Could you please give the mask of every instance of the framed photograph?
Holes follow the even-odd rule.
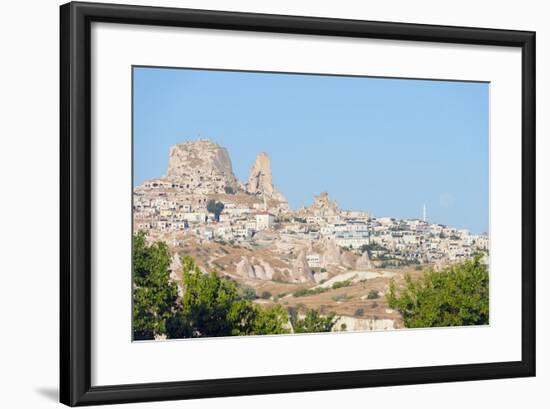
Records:
[[[88,3],[69,3],[61,7],[60,169],[61,235],[60,348],[61,402],[69,406],[535,376],[535,32]]]

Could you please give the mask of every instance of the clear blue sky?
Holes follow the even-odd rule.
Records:
[[[425,202],[429,221],[464,228],[479,233],[488,230],[488,137],[489,83],[479,83],[333,76],[299,75],[134,67],[134,185],[166,173],[169,145],[199,138],[210,138],[228,149],[236,176],[244,182],[257,153],[267,151],[271,158],[274,184],[286,197],[293,208],[311,204],[314,195],[327,190],[343,209],[366,210],[378,217],[420,218]]]

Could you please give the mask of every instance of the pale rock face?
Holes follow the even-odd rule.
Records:
[[[301,251],[298,256],[294,261],[292,265],[291,276],[291,280],[298,282],[314,282],[314,277],[308,265],[306,257],[305,251]]]
[[[246,278],[255,278],[255,274],[254,269],[247,257],[242,257],[241,261],[238,262],[236,266],[236,271],[239,276]]]
[[[341,265],[348,268],[353,268],[355,263],[355,262],[354,258],[352,254],[348,252],[343,252],[343,253],[340,258],[341,260]]]
[[[270,264],[262,260],[261,262],[260,260],[261,267],[263,268],[264,274],[264,279],[268,280],[272,280],[273,277],[275,272],[274,271]]]
[[[324,280],[328,280],[329,276],[328,272],[320,272],[314,274],[314,281],[317,283],[319,283]]]
[[[270,159],[267,153],[262,152],[258,154],[254,163],[251,169],[250,174],[246,188],[248,193],[256,195],[261,195],[270,198],[278,200],[282,202],[286,202],[286,200],[282,194],[276,190],[273,185],[271,168],[270,163]]]
[[[325,264],[330,265],[340,265],[341,261],[340,256],[340,249],[334,240],[328,239],[325,245],[325,250],[323,254],[323,258],[325,262]]]
[[[319,216],[324,217],[335,216],[339,213],[339,209],[337,203],[329,198],[328,192],[323,192],[319,195],[314,197],[314,204],[306,210],[314,216]]]
[[[225,185],[235,189],[239,187],[239,183],[233,172],[231,160],[227,149],[209,140],[195,140],[172,146],[170,150],[166,179],[176,182],[188,184],[192,188],[196,188],[201,187],[214,193],[223,193]]]
[[[263,280],[270,280],[273,278],[274,272],[273,268],[269,264],[263,260],[256,260],[254,257],[250,260],[244,255],[236,266],[236,273],[243,278],[247,278]]]
[[[357,261],[356,264],[356,269],[359,270],[368,270],[374,268],[374,267],[368,255],[368,251],[365,251]]]
[[[346,324],[347,331],[370,331],[389,330],[396,329],[396,324],[395,320],[391,319],[361,319],[345,316],[340,316],[333,330],[336,331],[340,328],[341,324]]]
[[[262,280],[266,280],[266,274],[264,269],[261,265],[255,264],[253,267],[255,278]]]

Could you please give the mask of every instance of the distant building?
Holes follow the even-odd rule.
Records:
[[[309,267],[312,268],[319,268],[323,267],[322,258],[319,254],[311,254],[306,256],[306,260]]]
[[[256,223],[256,229],[260,231],[261,230],[269,229],[274,223],[275,221],[275,217],[273,214],[263,211],[265,212],[260,212],[255,215]]]

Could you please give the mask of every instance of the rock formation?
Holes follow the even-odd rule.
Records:
[[[314,216],[326,217],[335,216],[339,215],[339,211],[337,203],[329,198],[328,192],[323,192],[319,195],[314,197],[314,201],[313,205],[306,209],[308,213]]]
[[[374,267],[368,255],[368,251],[365,251],[359,258],[356,263],[356,267],[354,267],[358,270],[369,270],[374,268]]]
[[[239,261],[236,266],[236,271],[238,275],[244,278],[255,278],[255,274],[254,269],[247,257],[243,257],[242,256],[241,261]]]
[[[240,185],[232,170],[232,164],[227,149],[209,140],[195,140],[172,146],[170,149],[167,173],[164,179],[176,183],[184,188],[191,190],[200,190],[206,193],[224,193],[225,187],[230,187],[235,190],[240,187]]]
[[[270,163],[270,159],[267,153],[261,153],[258,154],[254,163],[251,169],[250,174],[246,188],[247,192],[251,194],[264,196],[264,197],[277,200],[282,202],[286,202],[286,200],[282,194],[276,190],[273,185],[271,168]]]
[[[339,247],[334,240],[328,239],[325,244],[325,249],[323,253],[323,259],[326,265],[339,265],[341,261],[340,256],[341,252]]]
[[[341,265],[345,267],[350,269],[354,267],[355,265],[355,259],[353,254],[347,251],[344,251],[340,257],[340,261]]]
[[[297,258],[293,261],[291,271],[291,280],[297,282],[314,282],[314,277],[311,270],[308,265],[306,257],[305,251],[300,251]]]
[[[256,279],[263,280],[270,280],[273,278],[274,272],[273,268],[269,264],[263,260],[256,260],[253,256],[252,260],[247,258],[249,257],[243,256],[236,266],[236,273],[240,276],[244,278]]]

